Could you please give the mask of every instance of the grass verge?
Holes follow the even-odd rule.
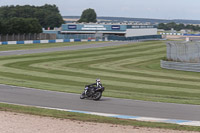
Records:
[[[66,51],[25,55],[19,55],[0,57],[0,83],[5,84],[34,88],[48,90],[75,93],[81,93],[83,87],[87,84],[93,83],[96,78],[101,78],[103,85],[107,88],[103,95],[107,97],[112,97],[160,102],[178,103],[185,104],[200,104],[200,77],[199,73],[170,70],[160,68],[160,61],[166,54],[166,47],[164,41],[149,41],[147,42],[143,42],[117,46],[103,47],[70,51]]]
[[[128,125],[138,127],[139,127],[158,128],[176,130],[191,131],[200,131],[200,127],[186,126],[179,125],[175,124],[157,123],[153,122],[144,122],[133,120],[127,120],[114,118],[99,116],[85,114],[68,112],[64,111],[53,110],[49,109],[43,109],[34,107],[26,106],[12,105],[10,104],[0,103],[0,111],[6,111],[20,113],[28,114],[33,115],[37,115],[47,117],[51,117],[64,119],[77,120],[81,121],[90,122],[104,123],[122,125]]]

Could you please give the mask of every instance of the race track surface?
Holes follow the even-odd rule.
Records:
[[[0,56],[15,55],[31,54],[38,53],[45,53],[50,52],[63,51],[76,50],[85,49],[92,48],[96,48],[110,46],[114,46],[126,44],[131,43],[129,42],[107,42],[105,43],[97,43],[85,45],[68,46],[58,47],[47,48],[39,49],[22,50],[16,50],[4,51],[0,51]]]
[[[0,85],[0,102],[20,104],[36,106],[41,106],[45,107],[65,109],[78,110],[94,112],[109,113],[115,114],[130,115],[137,116],[152,117],[161,118],[176,119],[189,120],[200,121],[200,105],[189,105],[179,104],[167,103],[149,102],[143,101],[131,100],[112,98],[102,97],[102,100],[98,101],[88,100],[80,100],[78,94],[73,94],[57,92],[41,90],[34,89],[22,87],[18,87],[6,85]],[[15,55],[27,54],[38,53],[58,51],[71,50],[85,49],[90,48],[110,46],[127,44],[127,42],[109,42],[105,43],[93,44],[86,45],[72,46],[52,48],[40,49],[27,50],[5,51],[0,52],[0,56]],[[84,90],[80,90],[80,92]]]
[[[200,106],[194,105],[188,105],[168,103],[161,103],[141,101],[131,100],[103,97],[100,101],[86,100],[81,100],[78,94],[70,94],[66,93],[49,91],[33,89],[28,88],[11,86],[5,85],[0,85],[0,102],[4,102],[11,103],[28,105],[35,106],[41,106],[45,107],[65,109],[78,110],[94,112],[109,113],[116,114],[129,115],[149,117],[163,118],[174,119],[193,120],[200,121]]]

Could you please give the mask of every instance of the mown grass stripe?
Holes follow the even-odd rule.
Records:
[[[46,89],[44,84],[52,84],[51,90],[56,90],[72,92],[78,92],[80,87],[95,80],[96,77],[101,78],[107,89],[104,94],[106,96],[110,96],[142,100],[161,101],[168,102],[185,103],[200,104],[200,95],[199,97],[200,89],[200,76],[196,73],[189,73],[166,70],[160,69],[159,62],[165,56],[166,48],[164,42],[156,41],[149,42],[144,42],[135,44],[131,44],[91,49],[78,50],[74,51],[58,52],[51,53],[16,56],[5,57],[5,58],[0,57],[0,76],[6,79],[18,78],[18,80],[25,81],[28,86],[34,87],[34,83],[38,82],[42,83],[35,88]],[[61,88],[59,87],[66,85],[66,89]]]

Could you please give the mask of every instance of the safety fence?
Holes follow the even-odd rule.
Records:
[[[193,63],[181,62],[167,61],[161,60],[161,68],[170,69],[185,71],[187,71],[200,72],[200,63]]]
[[[98,41],[106,41],[103,39],[57,39],[53,40],[34,40],[20,41],[8,41],[0,42],[0,45],[4,45],[19,44],[31,44],[46,43],[57,43],[61,42],[59,43],[64,42],[83,42]]]
[[[11,41],[17,41],[32,40],[51,40],[56,39],[56,34],[41,33],[37,34],[35,34],[37,33],[33,34],[29,33],[31,34],[16,34],[8,35],[10,34],[4,35],[0,35],[0,42]]]
[[[200,42],[168,42],[166,43],[167,49],[167,60],[172,61],[181,62],[196,63],[200,63]]]
[[[139,36],[130,37],[118,36],[114,35],[110,35],[106,38],[109,40],[113,40],[124,41],[139,40],[155,39],[162,39],[162,36],[160,35],[153,35]]]

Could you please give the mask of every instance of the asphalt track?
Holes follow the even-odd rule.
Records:
[[[39,106],[53,108],[67,109],[76,110],[88,111],[93,112],[108,113],[126,115],[138,116],[149,117],[161,118],[174,119],[189,120],[196,121],[200,121],[200,105],[188,105],[180,104],[166,103],[152,102],[133,100],[102,97],[102,100],[98,101],[88,100],[80,100],[78,94],[74,94],[58,92],[49,91],[20,87],[5,85],[0,85],[0,102],[9,103],[28,105],[35,106]],[[86,49],[88,48],[101,47],[127,44],[127,42],[108,42],[110,43],[89,44],[89,45],[61,47],[57,48],[36,49],[32,50],[26,50],[6,51],[0,52],[0,56],[13,55],[29,54],[34,53],[48,52],[68,50]],[[82,91],[80,88],[80,93]]]
[[[113,46],[127,44],[131,42],[107,42],[105,43],[97,43],[85,45],[68,46],[58,47],[47,48],[39,49],[22,50],[16,50],[4,51],[0,51],[0,56],[16,55],[30,54],[39,53],[45,53],[50,52],[63,51],[78,50],[82,49],[95,48],[110,46]]]

